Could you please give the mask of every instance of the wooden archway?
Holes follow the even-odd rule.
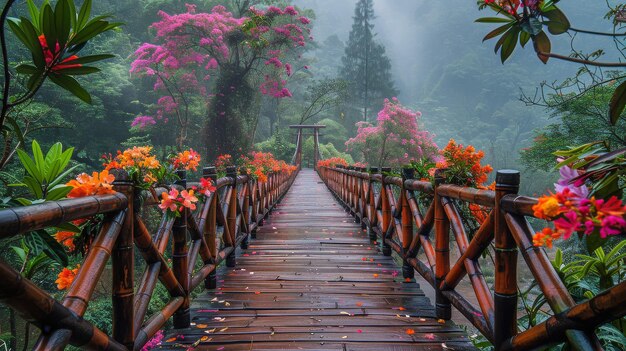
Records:
[[[301,168],[302,156],[303,132],[304,129],[312,129],[314,138],[314,168],[317,169],[317,162],[321,159],[321,155],[319,147],[319,129],[325,128],[325,125],[291,125],[290,128],[293,129],[297,129],[296,148],[294,155],[292,159],[292,164],[296,165]]]

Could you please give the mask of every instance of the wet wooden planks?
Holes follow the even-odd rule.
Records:
[[[250,243],[249,248],[238,253],[237,268],[221,267],[218,272],[219,282],[216,291],[202,292],[194,301],[192,307],[192,325],[190,329],[169,331],[160,350],[184,350],[192,346],[197,350],[338,350],[395,351],[430,350],[474,350],[464,332],[450,322],[441,323],[436,319],[432,305],[415,282],[404,282],[399,268],[392,258],[383,256],[360,228],[335,200],[315,172],[304,169],[298,176],[291,189]]]

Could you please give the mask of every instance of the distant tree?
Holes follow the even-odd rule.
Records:
[[[394,85],[391,73],[391,63],[385,52],[385,47],[374,40],[375,35],[373,21],[375,17],[373,6],[373,0],[359,0],[356,6],[352,27],[342,60],[341,77],[350,83],[353,105],[362,111],[362,119],[368,121],[368,111],[381,106],[384,99],[396,96],[398,92]]]
[[[354,152],[361,157],[360,161],[379,167],[388,166],[399,166],[407,164],[412,161],[425,160],[435,161],[438,157],[438,149],[429,131],[420,130],[417,119],[421,116],[421,112],[415,112],[401,105],[395,97],[391,100],[385,99],[384,107],[378,114],[376,125],[366,122],[359,122],[357,135],[346,142],[347,152]]]

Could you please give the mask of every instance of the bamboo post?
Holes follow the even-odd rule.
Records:
[[[372,181],[372,174],[378,173],[378,167],[370,167],[369,172],[368,186],[369,190],[368,191],[369,195],[368,202],[368,219],[369,225],[367,229],[368,230],[368,234],[370,241],[377,241],[377,233],[371,228],[377,226],[376,202],[376,198]]]
[[[494,303],[494,332],[495,350],[501,350],[503,343],[517,333],[517,304],[518,300],[517,291],[517,260],[518,250],[514,239],[506,223],[504,211],[501,207],[501,199],[508,194],[517,194],[520,182],[520,172],[515,170],[499,170],[496,177],[495,222],[494,226],[495,236],[495,280]]]
[[[384,256],[391,256],[392,250],[390,245],[386,241],[387,232],[391,225],[392,220],[393,220],[392,216],[391,205],[388,198],[387,191],[388,191],[384,173],[388,173],[391,172],[391,168],[387,167],[383,167],[381,170],[382,182],[381,181],[382,186],[380,195],[381,197],[382,215],[381,240],[381,249]]]
[[[229,233],[224,233],[224,235],[230,235],[232,245],[236,245],[237,227],[236,219],[237,215],[237,203],[238,199],[237,194],[237,188],[236,184],[237,178],[237,171],[236,167],[227,167],[227,172],[226,176],[231,179],[233,183],[232,188],[231,196],[229,200],[227,214],[226,214]],[[233,247],[232,251],[226,258],[226,266],[231,268],[236,266],[236,247]]]
[[[441,293],[441,283],[445,278],[450,269],[450,239],[449,234],[450,224],[445,212],[442,202],[442,199],[438,191],[438,187],[443,184],[444,180],[445,169],[437,169],[435,173],[435,190],[434,194],[435,228],[436,245],[435,252],[436,256],[435,273],[436,311],[437,317],[448,321],[451,317],[451,302]]]
[[[176,218],[172,228],[173,238],[173,244],[172,265],[174,274],[182,287],[185,294],[183,303],[175,313],[173,317],[173,324],[175,329],[188,328],[190,325],[190,307],[189,293],[190,283],[188,271],[187,222],[187,217],[185,212],[180,217]],[[186,188],[187,183],[185,170],[178,170],[176,173],[179,179],[174,183],[181,187]],[[189,211],[185,207],[184,212]]]
[[[250,177],[247,176],[247,170],[245,167],[241,167],[239,172],[242,176],[246,176],[246,182],[242,186],[242,190],[244,194],[244,199],[241,205],[241,218],[245,225],[248,229],[250,224],[249,219],[249,208],[250,186]],[[246,232],[242,241],[241,242],[240,247],[244,250],[248,248],[249,242],[249,237],[251,233]]]
[[[415,272],[412,266],[406,261],[406,254],[410,247],[413,240],[413,217],[406,193],[408,191],[404,186],[405,181],[414,178],[414,169],[410,168],[403,168],[402,173],[402,181],[400,201],[401,211],[402,237],[402,250],[403,263],[402,270],[404,279],[413,279],[415,276]]]
[[[217,201],[217,189],[216,193],[212,195],[213,197],[211,201],[208,217],[205,228],[199,228],[204,232],[206,242],[214,261],[217,259],[217,248],[216,241],[217,235],[216,230],[217,226],[216,219],[218,202]],[[217,286],[217,275],[216,273],[217,269],[213,269],[209,274],[205,280],[205,289],[215,289]],[[217,183],[217,175],[216,166],[203,167],[203,177],[211,179],[216,186]]]
[[[135,191],[134,186],[127,172],[123,170],[116,169],[111,172],[115,177],[114,185],[114,190],[126,196],[128,200],[128,207],[126,216],[111,255],[112,267],[112,280],[113,338],[120,343],[132,350],[134,347],[134,268],[134,222],[135,210],[139,210],[139,208],[135,209]]]

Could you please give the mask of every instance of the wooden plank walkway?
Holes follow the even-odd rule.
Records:
[[[434,317],[434,308],[415,282],[404,282],[400,269],[392,258],[383,256],[367,236],[337,202],[314,171],[307,169],[301,171],[291,189],[250,243],[249,248],[238,253],[236,268],[220,268],[218,275],[218,290],[200,293],[192,305],[192,325],[190,329],[169,331],[160,350],[184,350],[191,345],[197,350],[340,350],[397,351],[420,350],[474,350],[463,331],[450,322],[441,323]]]

